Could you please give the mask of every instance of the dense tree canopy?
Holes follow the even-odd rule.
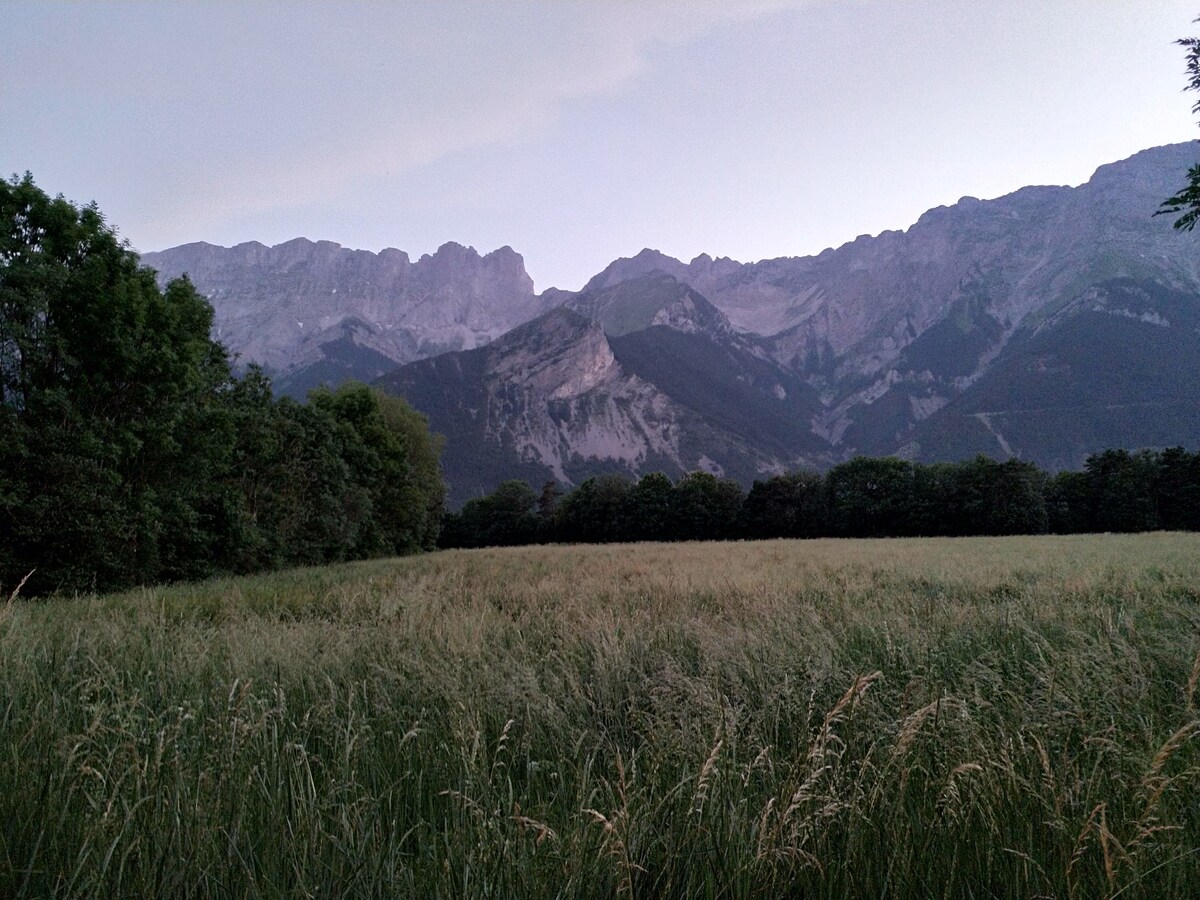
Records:
[[[185,277],[159,289],[153,271],[142,267],[93,205],[81,208],[43,193],[28,175],[0,182],[0,586],[12,585],[34,570],[26,591],[93,589],[419,549],[435,544],[443,499],[437,449],[424,420],[403,402],[357,384],[318,394],[308,405],[274,401],[268,379],[256,369],[235,380],[224,349],[211,339],[212,309]]]
[[[45,583],[72,587],[197,574],[191,560],[214,551],[206,524],[223,515],[221,497],[194,490],[219,464],[226,422],[214,406],[231,379],[224,351],[209,339],[212,310],[185,279],[160,292],[153,277],[118,240],[94,206],[78,209],[61,198],[50,199],[27,176],[0,184],[0,469],[4,474],[0,540],[7,565],[37,567]]]
[[[424,418],[400,399],[356,383],[312,393],[307,404],[274,397],[267,375],[255,368],[234,378],[224,349],[211,339],[212,309],[184,277],[162,288],[94,209],[47,196],[27,176],[0,182],[0,589],[9,590],[32,571],[26,592],[77,591],[415,551],[440,545],[465,547],[555,541],[691,540],[766,537],[956,535],[1200,528],[1200,455],[1180,448],[1132,453],[1118,449],[1091,456],[1083,471],[1049,475],[1030,463],[979,458],[955,464],[923,465],[900,459],[855,458],[822,474],[796,471],[757,481],[747,495],[737,483],[706,472],[691,472],[674,483],[663,474],[594,476],[567,493],[551,481],[538,494],[524,481],[509,481],[444,519],[439,447]],[[1195,42],[1190,59],[1200,88]]]
[[[802,538],[815,536],[821,532],[825,518],[825,500],[823,479],[819,474],[807,471],[797,472],[774,476],[764,481],[755,481],[743,504],[741,513],[742,529],[746,536],[758,538]]]
[[[1157,451],[1106,451],[1089,457],[1083,471],[1050,475],[1033,464],[1016,459],[999,462],[982,455],[959,463],[922,464],[894,458],[854,458],[822,474],[804,470],[757,480],[746,495],[736,483],[700,471],[687,474],[674,484],[662,473],[650,473],[635,483],[619,475],[588,479],[535,516],[536,496],[524,482],[506,482],[495,494],[471,501],[443,532],[441,546],[466,547],[535,542],[669,541],[779,538],[1001,535],[1168,529],[1200,530],[1200,455],[1178,447]],[[545,487],[542,496],[559,496]]]
[[[859,457],[834,467],[826,477],[829,526],[836,535],[854,537],[870,537],[912,533],[911,514],[913,503],[913,464],[900,459]]]
[[[534,542],[540,536],[541,520],[536,512],[538,497],[525,481],[510,480],[503,483],[490,495],[468,501],[460,512],[447,515],[443,524],[442,543],[446,546],[472,547],[521,545]]]

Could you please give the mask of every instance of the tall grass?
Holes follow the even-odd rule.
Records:
[[[614,546],[462,551],[107,596],[12,604],[0,623],[0,896],[352,897],[1157,897],[1194,895],[1200,882],[1200,535]]]

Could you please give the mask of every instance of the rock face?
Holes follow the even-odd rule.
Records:
[[[1062,307],[1022,329],[990,366],[956,398],[913,428],[901,450],[920,459],[955,459],[981,452],[999,458],[1017,455],[1053,469],[1080,467],[1088,453],[1110,447],[1140,448],[1200,444],[1200,297],[1196,292],[1171,288],[1151,279],[1115,278],[1090,286]]]
[[[346,249],[335,243],[298,239],[272,247],[253,242],[226,249],[198,242],[143,256],[143,262],[157,269],[163,281],[187,273],[214,306],[216,336],[244,361],[260,363],[275,375],[278,385],[300,395],[320,381],[375,377],[399,364],[440,352],[479,346],[543,312],[557,301],[536,296],[521,257],[507,246],[481,257],[474,249],[449,242],[413,263],[401,250],[387,249],[377,253]]]
[[[698,297],[717,319],[716,338],[704,328],[714,324],[708,315],[687,316],[691,290],[665,275],[627,283],[603,298],[604,313],[624,325],[648,313],[647,297],[658,291],[665,304],[643,329],[612,335],[599,321],[562,306],[481,348],[443,355],[406,365],[376,382],[386,390],[399,394],[428,415],[433,429],[447,436],[442,462],[452,504],[491,490],[505,478],[523,478],[537,485],[550,478],[570,483],[601,471],[682,473],[702,469],[747,480],[764,471],[779,471],[794,458],[787,441],[755,433],[755,426],[767,429],[789,418],[781,380],[797,391],[793,405],[812,393],[772,362],[746,352],[718,312]],[[668,378],[663,389],[658,365],[687,381],[687,372],[669,364],[678,357],[706,373],[688,392]],[[729,393],[740,388],[744,395],[759,397],[764,408],[747,410]],[[750,373],[759,377],[759,385],[738,382]]]
[[[506,247],[485,256],[451,243],[414,263],[398,250],[372,254],[298,240],[271,249],[255,243],[226,249],[197,244],[145,256],[164,278],[187,271],[215,306],[218,336],[245,360],[266,363],[285,389],[299,395],[318,382],[370,377],[409,398],[448,439],[444,458],[453,501],[493,488],[503,477],[573,481],[598,472],[707,469],[744,480],[792,466],[826,466],[859,453],[927,460],[1019,456],[1050,468],[1077,467],[1089,453],[1108,448],[1200,443],[1200,235],[1180,233],[1154,212],[1200,156],[1195,143],[1152,149],[1102,168],[1082,187],[1028,187],[990,202],[970,198],[927,212],[909,229],[859,239],[816,256],[745,263],[702,255],[686,264],[651,249],[612,263],[577,294],[551,289],[536,296],[518,255]]]
[[[703,255],[686,264],[647,248],[633,258],[617,260],[590,281],[585,292],[660,270],[693,287],[725,313],[736,328],[762,335],[778,335],[779,353],[795,355],[811,348],[835,357],[842,373],[884,368],[914,338],[946,316],[949,305],[962,294],[986,294],[990,313],[1013,325],[1080,281],[1146,272],[1175,281],[1196,284],[1197,258],[1195,241],[1173,231],[1168,218],[1151,218],[1163,198],[1177,190],[1188,167],[1200,156],[1195,143],[1146,150],[1126,160],[1101,167],[1089,182],[1079,187],[1028,187],[989,202],[966,197],[956,204],[927,211],[910,229],[866,236],[813,257],[783,258],[745,264]]]
[[[823,406],[810,425],[839,455],[898,452],[928,458],[956,458],[961,452],[1015,453],[1051,465],[1078,465],[1088,452],[1108,446],[1162,443],[1163,430],[1086,429],[1070,453],[1066,434],[1051,452],[1027,429],[1016,443],[973,426],[979,440],[946,444],[947,428],[917,425],[958,415],[948,406],[986,380],[995,414],[1022,400],[1002,396],[1012,370],[1005,362],[1036,337],[1045,346],[1051,334],[1067,328],[1083,346],[1116,347],[1119,333],[1145,330],[1116,309],[1137,291],[1143,326],[1155,321],[1164,329],[1134,343],[1151,356],[1101,354],[1092,367],[1059,374],[1058,385],[1085,379],[1090,388],[1072,388],[1046,408],[1112,421],[1111,411],[1077,412],[1079,397],[1100,397],[1121,374],[1113,367],[1157,368],[1159,352],[1177,352],[1176,339],[1191,339],[1180,308],[1194,308],[1200,295],[1200,247],[1195,236],[1174,231],[1168,219],[1152,215],[1200,155],[1194,143],[1152,149],[1100,169],[1081,187],[1029,187],[990,202],[970,198],[927,212],[909,230],[865,237],[814,257],[775,259],[746,265],[702,256],[686,264],[650,250],[609,265],[588,287],[609,286],[650,271],[666,271],[704,295],[738,328],[763,336],[770,354],[820,393]],[[1180,426],[1174,442],[1194,441],[1200,433]],[[1194,363],[1184,362],[1175,374],[1186,383]],[[1126,298],[1099,306],[1098,296]],[[1089,309],[1098,316],[1075,317]]]

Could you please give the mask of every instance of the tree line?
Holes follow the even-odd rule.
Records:
[[[757,481],[747,493],[734,481],[695,471],[674,482],[661,472],[635,479],[616,474],[591,477],[566,494],[551,480],[537,493],[524,481],[505,481],[493,494],[468,501],[459,512],[446,514],[439,544],[443,547],[475,547],[557,542],[611,542],[659,540],[1002,535],[1200,529],[1200,455],[1177,447],[1159,451],[1108,450],[1088,457],[1083,470],[1049,474],[1034,464],[1015,459],[999,462],[983,456],[957,463],[921,464],[895,458],[857,457],[825,472],[796,471]]]
[[[1200,529],[1200,456],[1179,448],[1133,453],[1115,449],[1089,457],[1083,471],[1051,474],[1020,460],[924,465],[892,458],[856,458],[821,474],[803,470],[756,481],[748,493],[731,480],[696,471],[674,481],[662,474],[592,477],[568,492],[552,481],[538,491],[514,480],[446,515],[438,443],[424,417],[399,399],[356,383],[314,391],[305,404],[274,396],[269,378],[255,366],[236,376],[225,348],[211,338],[213,309],[185,277],[162,288],[96,209],[45,195],[28,175],[0,182],[0,591],[34,593],[98,590],[433,549],[534,543],[840,536],[858,537]]]
[[[305,404],[273,397],[269,379],[256,367],[237,378],[224,348],[210,338],[213,310],[185,277],[162,289],[96,209],[47,196],[27,175],[0,182],[0,586],[6,594],[27,577],[22,593],[93,590],[407,552],[436,546],[444,495],[436,444],[424,418],[402,401],[358,384],[314,392]]]

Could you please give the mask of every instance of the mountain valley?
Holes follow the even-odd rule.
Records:
[[[909,230],[861,238],[813,256],[744,263],[704,255],[685,263],[649,249],[609,265],[578,292],[550,289],[536,294],[519,255],[507,247],[485,255],[452,243],[414,263],[398,249],[375,254],[300,240],[270,248],[248,243],[230,249],[194,244],[142,257],[165,279],[186,272],[214,305],[216,334],[241,360],[266,366],[280,391],[300,396],[313,386],[357,377],[403,395],[447,438],[443,461],[454,504],[512,477],[575,483],[592,473],[707,470],[748,482],[758,475],[803,466],[821,468],[859,453],[934,461],[975,455],[1025,458],[1052,469],[1075,467],[1100,448],[1200,444],[1200,257],[1195,237],[1152,215],[1198,155],[1194,143],[1152,149],[1101,168],[1080,187],[1028,187],[994,200],[967,199],[926,212]]]

